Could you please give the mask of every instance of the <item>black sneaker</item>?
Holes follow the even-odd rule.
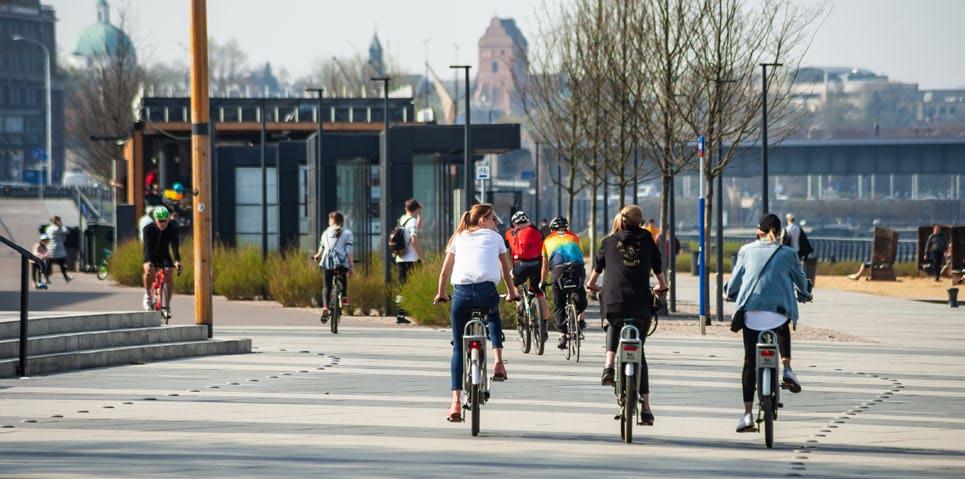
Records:
[[[606,367],[603,372],[601,381],[601,385],[606,386],[614,386],[615,369],[612,367]]]
[[[654,422],[654,416],[651,411],[645,411],[641,413],[640,418],[638,425],[653,426]],[[642,408],[642,403],[641,406]]]
[[[396,317],[396,324],[409,324],[412,322],[404,317],[405,316],[400,315]]]
[[[558,349],[563,350],[567,348],[567,340],[566,335],[565,333],[560,336],[560,337],[558,341],[558,346],[557,344]]]

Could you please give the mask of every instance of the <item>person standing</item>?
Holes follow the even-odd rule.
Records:
[[[143,231],[146,226],[154,221],[152,216],[153,206],[147,206],[145,209],[145,214],[139,219],[138,224],[138,235],[139,241],[143,243]]]
[[[422,206],[416,199],[412,198],[405,202],[405,214],[398,221],[398,227],[402,233],[405,250],[395,252],[395,261],[398,266],[398,278],[400,291],[405,284],[411,271],[419,262],[422,256],[420,238],[420,230],[422,222]],[[399,308],[396,319],[397,324],[406,324],[411,323],[406,317],[405,311]]]
[[[50,257],[50,252],[48,248],[49,240],[47,234],[41,234],[37,243],[33,246],[32,253],[44,262],[40,264],[32,264],[32,276],[35,289],[47,289],[47,285],[49,278],[48,262]]]
[[[335,280],[339,281],[343,292],[341,307],[347,307],[349,303],[347,277],[353,276],[353,236],[351,231],[344,227],[344,215],[337,210],[328,214],[329,225],[322,235],[317,253],[311,258],[319,261],[319,265],[323,270],[323,306],[320,320],[324,325],[329,319]]]
[[[51,224],[47,227],[45,232],[50,240],[50,259],[48,265],[48,273],[47,277],[49,282],[49,274],[52,270],[54,264],[59,265],[63,278],[67,284],[73,279],[67,274],[67,260],[66,237],[70,230],[63,224],[62,219],[58,216],[54,216],[51,220]]]
[[[787,223],[784,229],[782,230],[781,239],[782,244],[789,246],[796,251],[800,251],[800,244],[801,228],[795,221],[795,216],[791,213],[787,213],[785,217]]]
[[[935,276],[935,282],[940,281],[940,277],[943,264],[944,254],[948,244],[947,240],[944,236],[940,225],[934,225],[932,234],[927,239],[924,250],[925,254],[923,259],[931,264],[932,271]]]

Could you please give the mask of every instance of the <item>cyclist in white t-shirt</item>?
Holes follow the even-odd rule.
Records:
[[[498,310],[499,296],[496,286],[501,279],[507,286],[508,300],[517,300],[518,295],[510,274],[511,262],[502,236],[496,232],[496,218],[493,206],[488,204],[477,204],[464,213],[457,229],[449,241],[438,284],[438,291],[433,303],[448,302],[447,283],[452,283],[453,289],[451,309],[452,341],[451,374],[452,403],[447,420],[454,422],[461,421],[461,398],[463,361],[462,338],[465,325],[470,319],[470,310],[475,309],[485,309],[489,311],[487,318],[489,338],[492,342],[495,359],[493,379],[499,381],[507,379],[507,372],[502,360],[502,328]]]

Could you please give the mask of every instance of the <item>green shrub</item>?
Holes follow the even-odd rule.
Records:
[[[193,242],[189,239],[181,242],[179,250],[180,250],[182,269],[180,276],[173,269],[174,279],[174,289],[177,294],[193,294],[194,290],[194,257]]]
[[[270,297],[287,307],[307,307],[316,306],[322,290],[323,278],[320,268],[302,252],[295,250],[277,254],[272,254],[268,259],[266,267],[267,289]]]
[[[383,263],[380,254],[373,254],[371,260],[367,265],[363,263],[355,265],[355,275],[349,279],[349,295],[351,302],[351,309],[360,308],[363,315],[368,315],[373,309],[380,314],[388,314],[383,311],[386,300],[393,301],[397,290],[397,284],[394,280],[388,289],[386,287],[384,279]],[[391,264],[393,279],[397,279],[397,266]]]
[[[110,257],[108,264],[110,277],[121,285],[143,287],[143,257],[142,246],[140,242],[135,240],[126,242],[122,244],[115,249]]]
[[[227,248],[220,245],[215,248],[212,261],[214,294],[222,295],[231,300],[237,300],[261,298],[266,295],[266,279],[265,266],[260,249],[252,245],[244,246],[240,248]]]
[[[407,281],[401,292],[402,296],[402,306],[411,318],[418,324],[436,326],[447,327],[451,324],[450,311],[451,303],[435,305],[431,303],[437,292],[439,275],[444,257],[440,255],[433,255],[423,260],[421,264],[410,273]],[[500,300],[500,316],[502,320],[503,329],[515,329],[515,303]],[[498,288],[501,295],[505,294],[505,287],[501,282]],[[451,296],[452,290],[452,285],[446,289]]]

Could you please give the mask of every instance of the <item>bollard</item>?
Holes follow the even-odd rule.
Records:
[[[959,290],[959,288],[949,288],[947,291],[949,296],[947,306],[950,308],[958,308],[959,306],[958,302],[957,297]]]
[[[699,252],[692,252],[691,265],[691,276],[699,276],[699,268],[698,264]]]

